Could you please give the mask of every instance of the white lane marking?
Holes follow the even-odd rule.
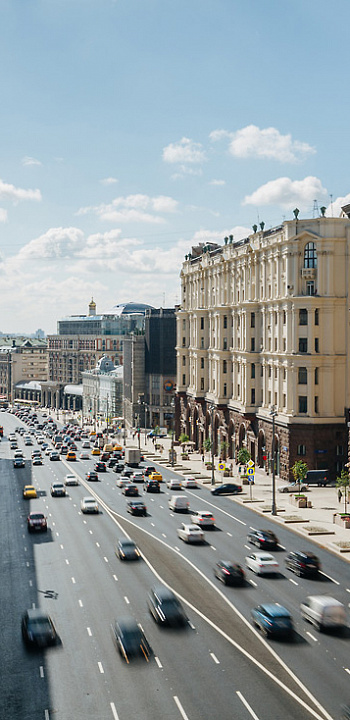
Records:
[[[101,662],[99,660],[98,662],[98,666],[101,674],[104,674],[104,670]]]
[[[59,537],[59,533],[57,532],[56,531],[56,536]],[[53,524],[54,524],[54,523],[53,522]]]
[[[228,532],[227,531],[227,535],[230,537],[232,537],[232,533]]]
[[[194,627],[193,623],[190,622],[188,623],[191,629],[194,630],[195,630],[195,625]]]
[[[113,577],[115,581],[118,581],[118,579],[116,575],[114,574],[113,573]]]
[[[127,596],[124,596],[124,601],[125,599],[126,604],[130,604],[130,602]]]
[[[314,636],[308,631],[306,631],[306,635],[308,635],[313,641],[318,642],[318,638],[317,638]]]
[[[105,556],[104,555],[104,559],[107,564],[109,562],[107,557]]]
[[[245,548],[248,550],[251,550],[251,547],[250,546],[245,544],[244,547]]]
[[[210,548],[215,551],[216,551],[216,548],[212,545],[210,545]]]
[[[100,545],[97,541],[96,543],[96,546],[99,547],[100,547]]]
[[[49,710],[47,709],[46,708],[44,712],[45,718],[45,720],[49,720],[50,716],[49,715]]]
[[[32,587],[33,585],[33,584],[32,580],[29,580],[29,586]]]
[[[154,527],[155,527],[155,525],[152,521],[151,523],[151,526]]]
[[[346,592],[350,593],[350,589],[346,588]]]
[[[76,582],[75,578],[73,576],[71,579],[73,584],[77,583]]]
[[[181,552],[179,547],[175,546],[175,550],[180,553]]]
[[[92,636],[92,632],[90,628],[91,627],[87,627],[87,632],[90,637]]]
[[[87,522],[84,518],[83,520],[83,523],[86,524],[87,524]],[[80,512],[79,514],[81,514]]]
[[[81,599],[80,598],[78,602],[80,607],[83,607],[83,603]]]
[[[285,550],[286,549],[285,546],[284,546],[279,543],[278,546],[280,549]]]
[[[157,666],[161,669],[163,668],[163,667],[158,657],[156,656],[154,656]]]
[[[336,585],[340,585],[340,582],[337,581],[327,574],[323,572],[319,573],[328,579],[332,582],[336,584]]]
[[[297,586],[298,586],[299,583],[293,579],[291,578],[289,578],[289,581],[293,584]]]
[[[27,548],[28,547],[24,546],[24,551],[27,552]]]
[[[91,534],[92,536],[93,532],[92,530],[91,530],[89,530],[89,534]],[[86,521],[85,520],[85,522],[86,522]]]
[[[159,505],[160,509],[164,509],[164,506],[160,505],[160,507]]]
[[[69,561],[66,557],[65,561],[67,565],[69,565]]]
[[[26,565],[28,568],[30,565],[30,564],[27,560]]]
[[[236,693],[237,695],[248,711],[253,719],[254,720],[259,720],[258,716],[255,713],[247,701],[244,697],[240,692],[241,691],[236,691]]]
[[[183,719],[184,720],[189,720],[189,719],[182,706],[177,696],[173,696],[173,698],[176,704]]]
[[[165,533],[162,533],[162,537],[166,538],[167,537]]]
[[[60,548],[63,549],[64,549],[64,548],[63,544],[60,544]]]
[[[210,655],[215,663],[218,664],[220,664],[220,662],[217,658],[214,653],[210,653]]]
[[[117,711],[113,702],[110,703],[110,704],[114,720],[119,720],[119,717]]]
[[[345,672],[348,672],[346,673],[350,674],[350,669],[346,668],[344,668]]]
[[[40,673],[40,677],[43,678],[44,676],[44,667],[42,666],[41,665],[39,669]]]

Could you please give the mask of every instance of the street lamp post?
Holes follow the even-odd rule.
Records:
[[[271,511],[273,516],[277,515],[276,504],[276,497],[275,474],[275,420],[277,413],[275,406],[273,405],[271,408],[270,415],[272,418],[272,448],[271,452],[272,456],[272,509]]]
[[[211,485],[214,486],[215,484],[214,457],[214,416],[215,406],[211,404],[210,408],[211,414]]]
[[[173,424],[171,442],[171,466],[174,467],[174,445],[175,425],[175,397],[173,397],[171,401],[171,405],[174,410],[173,419]]]

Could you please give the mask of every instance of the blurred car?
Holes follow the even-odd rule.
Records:
[[[107,467],[105,462],[97,461],[93,469],[97,472],[105,472],[107,471]]]
[[[30,437],[26,437],[24,440],[25,447],[26,446],[32,446],[33,444],[32,439]]]
[[[138,496],[139,494],[137,485],[132,483],[127,483],[122,489],[122,493],[126,496]]]
[[[225,483],[211,489],[211,494],[214,495],[233,495],[238,494],[242,492],[242,487],[239,485],[232,483]]]
[[[136,500],[132,500],[128,501],[126,506],[127,512],[131,513],[133,515],[142,515],[146,516],[147,514],[147,508],[145,504],[142,499],[138,499]]]
[[[31,458],[34,459],[36,457],[41,457],[41,451],[38,449],[34,450],[33,450],[31,454]]]
[[[120,560],[139,560],[140,556],[140,552],[136,545],[134,541],[128,538],[120,538],[117,542],[115,549],[115,553]]]
[[[59,450],[60,454],[63,455],[67,455],[67,454],[69,450],[68,445],[64,444],[62,444]]]
[[[58,637],[57,633],[51,618],[47,613],[39,609],[29,609],[23,614],[21,626],[23,639],[26,644],[40,648],[56,644]]]
[[[15,450],[19,448],[18,447],[17,441],[12,441],[10,444],[10,448],[11,450]]]
[[[50,454],[50,458],[49,456],[50,461],[58,461],[60,460],[60,456],[58,451],[52,451]]]
[[[148,662],[152,652],[152,651],[141,626],[131,617],[127,617],[125,618],[120,618],[116,621],[113,629],[114,631],[114,640],[121,655],[128,664],[130,658],[140,655],[144,656]]]
[[[85,449],[89,449],[90,447],[90,442],[88,440],[84,440],[82,444],[82,448]]]
[[[299,576],[316,576],[320,570],[321,566],[318,557],[311,552],[305,551],[290,551],[285,559],[286,568],[294,572]]]
[[[76,453],[74,451],[70,450],[67,452],[66,459],[68,461],[76,461]]]
[[[85,496],[81,501],[81,512],[85,514],[90,513],[94,513],[98,514],[99,512],[99,508],[98,504],[94,498],[90,496]]]
[[[128,467],[124,465],[123,469],[123,473],[125,477],[126,476],[130,479],[134,473],[135,472],[133,468],[129,467]]]
[[[160,493],[160,486],[158,482],[159,481],[153,481],[149,480],[151,481],[146,482],[144,486],[144,488],[145,492],[150,493]]]
[[[251,610],[251,613],[254,625],[259,628],[262,633],[265,637],[274,636],[288,636],[292,635],[294,630],[292,618],[288,610],[278,603],[266,603],[268,604],[263,604]]]
[[[117,458],[111,457],[110,457],[107,463],[107,466],[110,468],[114,468],[114,466],[118,464],[119,460]]]
[[[147,477],[151,475],[154,472],[156,472],[156,468],[153,466],[147,466],[144,471],[144,475]]]
[[[182,523],[180,527],[177,530],[177,534],[180,539],[187,543],[202,543],[205,541],[205,537],[204,533],[201,528],[194,524],[190,524]]]
[[[141,471],[137,471],[132,474],[131,479],[132,482],[135,483],[139,482],[142,483],[144,482],[144,476],[142,472]]]
[[[192,524],[196,524],[202,527],[215,527],[215,519],[210,511],[191,510],[191,515],[190,519]]]
[[[120,462],[117,461],[114,465],[113,467],[113,471],[116,473],[119,473],[123,472],[124,468],[124,464]]]
[[[182,484],[180,480],[178,479],[168,479],[166,483],[167,488],[173,490],[182,490]],[[154,478],[154,474],[152,474],[151,477],[152,481]]]
[[[66,490],[64,484],[61,482],[53,482],[51,485],[50,492],[52,497],[62,497],[66,496]]]
[[[309,491],[309,487],[307,484],[303,483],[291,483],[287,483],[289,484],[282,485],[277,488],[279,493],[292,493],[305,492]]]
[[[251,529],[248,534],[247,537],[248,542],[257,546],[262,549],[275,549],[278,545],[278,540],[276,536],[272,531],[268,530],[261,530]]]
[[[94,447],[91,452],[91,455],[96,456],[94,455],[98,455],[98,457],[101,453],[99,448],[98,447]]]
[[[88,460],[89,458],[90,457],[88,452],[84,451],[82,451],[79,456],[80,459],[84,460]]]
[[[17,458],[23,458],[25,457],[23,451],[19,449],[14,452],[14,456],[15,460]]]
[[[75,486],[79,485],[79,482],[77,476],[74,474],[67,474],[65,477],[65,485],[68,486]]]
[[[225,560],[221,560],[214,566],[214,575],[222,582],[226,585],[240,585],[244,584],[245,580],[245,574],[244,570],[240,564]]]
[[[13,466],[15,469],[20,468],[24,468],[25,466],[25,459],[20,457],[16,458],[15,458],[13,462]]]
[[[37,498],[37,492],[34,486],[32,485],[25,485],[23,489],[23,498],[27,499],[36,498]]]
[[[89,471],[85,476],[87,481],[99,481],[98,474],[96,471]]]
[[[182,482],[182,486],[183,488],[187,488],[198,489],[200,486],[198,484],[197,480],[194,478],[185,478]]]
[[[101,455],[101,461],[106,462],[110,459],[110,453],[108,452],[103,452]]]
[[[246,566],[256,574],[261,575],[270,574],[279,572],[279,565],[278,563],[272,554],[261,551],[251,554],[245,558]]]
[[[163,477],[162,474],[157,471],[154,472],[153,472],[149,475],[149,479],[153,481],[161,482],[163,481]]]
[[[124,486],[130,484],[131,484],[130,481],[129,477],[124,475],[125,476],[121,476],[116,482],[117,487],[122,488],[126,487]]]
[[[47,532],[47,520],[45,516],[42,512],[30,512],[27,518],[27,528],[29,533],[34,532]]]
[[[45,450],[45,455],[50,456],[52,451],[52,448],[50,446],[46,446],[48,447]]]
[[[181,603],[173,592],[163,585],[159,585],[152,588],[148,596],[148,608],[155,622],[161,625],[174,626],[185,626],[188,622],[188,618]]]
[[[43,464],[42,457],[40,456],[35,456],[32,460],[32,465],[41,465]]]

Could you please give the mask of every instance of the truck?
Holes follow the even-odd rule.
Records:
[[[129,447],[125,448],[125,463],[130,467],[138,467],[139,463],[140,463],[141,455],[140,449],[133,447]]]

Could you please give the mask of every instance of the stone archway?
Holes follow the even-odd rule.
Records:
[[[227,441],[228,442],[227,455],[228,458],[233,459],[235,455],[235,437],[234,424],[232,420],[231,420],[229,424],[228,430]]]
[[[238,448],[239,449],[240,449],[245,446],[246,440],[246,429],[244,424],[241,424],[239,429]]]
[[[277,434],[275,434],[274,445],[275,465],[275,473],[278,477],[280,473],[280,449],[279,438]]]
[[[260,468],[265,468],[266,459],[264,461],[264,457],[266,458],[266,443],[265,434],[263,430],[259,430],[258,441],[258,452],[257,463]]]

